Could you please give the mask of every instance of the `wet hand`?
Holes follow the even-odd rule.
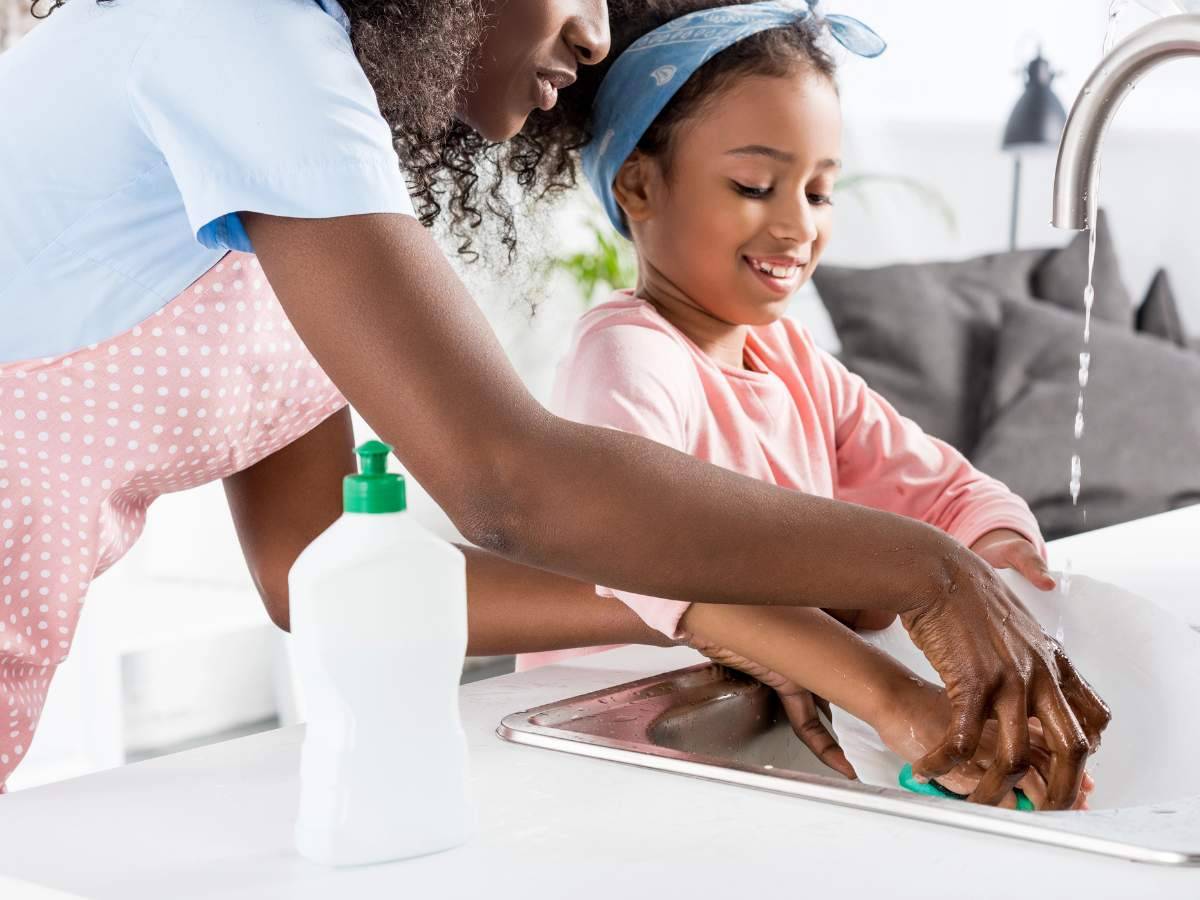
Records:
[[[960,547],[947,549],[941,560],[944,582],[900,612],[903,625],[942,679],[950,712],[946,729],[935,747],[913,764],[916,775],[936,780],[976,758],[990,718],[996,721],[995,747],[990,764],[969,797],[973,802],[997,804],[1021,782],[1040,759],[1031,747],[1030,717],[1037,717],[1050,759],[1044,761],[1045,809],[1071,809],[1077,804],[1089,755],[1099,747],[1101,733],[1112,717],[1107,706],[1075,668],[1060,644],[1048,635],[982,558]]]
[[[914,676],[908,685],[898,686],[892,701],[881,709],[873,725],[890,750],[910,763],[922,758],[944,735],[951,713],[949,702],[941,689]],[[988,770],[997,763],[1000,732],[996,722],[990,720],[984,727],[976,755],[971,761],[960,764],[935,780],[945,788],[966,796],[972,795],[987,775]],[[1031,765],[1027,772],[1013,787],[1020,788],[1039,811],[1048,808],[1048,782],[1053,766],[1053,759],[1040,724],[1036,719],[1029,719],[1029,728]],[[1077,810],[1088,810],[1088,798],[1096,784],[1086,770],[1082,777],[1079,794],[1071,808]],[[1004,808],[1016,809],[1017,801],[1015,791],[1009,788],[994,804]]]
[[[1018,532],[1008,529],[996,529],[985,534],[969,548],[996,569],[1012,568],[1041,590],[1048,591],[1056,588],[1056,582],[1050,574],[1048,565],[1035,545]]]

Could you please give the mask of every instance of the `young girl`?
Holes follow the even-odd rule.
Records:
[[[608,55],[610,33],[604,0],[119,0],[37,0],[35,13],[53,16],[0,58],[0,715],[0,785],[27,750],[54,670],[67,654],[89,585],[137,539],[149,504],[160,494],[223,478],[248,562],[274,621],[288,626],[287,572],[300,551],[338,516],[340,478],[354,467],[347,401],[352,403],[473,543],[495,554],[467,549],[472,653],[511,652],[630,640],[662,641],[619,603],[594,596],[593,584],[701,602],[875,607],[921,618],[918,641],[948,683],[961,687],[961,713],[985,717],[995,706],[987,688],[1003,680],[1060,707],[1063,733],[1104,727],[1099,707],[1066,674],[1054,644],[978,561],[920,523],[757,483],[631,435],[580,425],[551,415],[529,395],[424,225],[444,214],[464,242],[485,213],[513,225],[502,176],[512,174],[535,196],[572,184],[579,131],[555,109],[560,91]],[[842,561],[862,551],[877,557],[870,569],[850,570]]]
[[[833,190],[839,169],[841,124],[833,60],[817,43],[823,23],[803,5],[766,3],[696,12],[666,22],[628,48],[609,70],[594,102],[593,141],[584,151],[584,169],[616,228],[634,241],[639,263],[638,284],[583,316],[559,373],[553,406],[566,417],[641,435],[728,469],[789,489],[891,511],[939,528],[997,567],[1013,567],[1041,589],[1052,589],[1039,528],[1027,505],[999,483],[977,471],[952,447],[925,434],[813,342],[806,331],[784,316],[790,296],[813,274],[831,238]],[[664,634],[785,685],[806,687],[875,725],[896,752],[912,762],[924,757],[948,724],[944,698],[820,611],[747,606],[699,606],[606,588]],[[1002,799],[1018,781],[1044,807],[1048,786],[1003,750],[986,775],[963,768],[950,777],[984,803]],[[882,41],[856,20],[833,16],[828,23],[839,41],[862,56],[882,52]],[[869,569],[881,555],[904,554],[899,545],[865,553],[858,566]],[[844,759],[829,742],[817,748],[836,769],[848,772]],[[524,668],[587,650],[522,657]],[[1051,805],[1071,792],[1060,778],[1050,784]],[[692,8],[725,4],[686,2],[667,5]]]

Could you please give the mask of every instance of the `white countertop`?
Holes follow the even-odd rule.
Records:
[[[205,897],[252,898],[589,898],[683,896],[758,898],[803,894],[838,899],[887,897],[1013,897],[1023,884],[1037,897],[1200,897],[1200,870],[1149,867],[606,762],[504,743],[495,734],[496,725],[508,713],[689,664],[699,658],[687,649],[626,648],[561,666],[481,682],[462,689],[462,712],[470,746],[482,830],[465,848],[418,860],[349,870],[329,870],[297,858],[290,844],[301,728],[288,728],[0,797],[0,873],[93,898],[168,900]],[[1055,563],[1069,550],[1076,569],[1147,595],[1200,624],[1200,507],[1062,542],[1054,548]]]

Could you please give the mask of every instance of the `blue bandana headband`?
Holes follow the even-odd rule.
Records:
[[[792,25],[815,15],[816,0],[773,1],[713,8],[686,14],[641,37],[622,53],[606,75],[597,94],[592,113],[593,140],[582,149],[583,170],[615,228],[626,237],[630,236],[613,193],[614,178],[650,126],[695,71],[727,47],[762,31]],[[842,14],[819,17],[839,43],[858,56],[874,58],[886,50],[886,44],[873,30],[857,19]]]

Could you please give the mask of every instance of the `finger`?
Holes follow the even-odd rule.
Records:
[[[857,780],[857,774],[835,739],[819,718],[815,702],[810,692],[805,691],[780,697],[784,710],[795,733],[801,740],[825,765],[852,780]]]
[[[950,697],[951,707],[951,722],[943,741],[939,746],[916,762],[913,767],[914,773],[919,779],[930,780],[946,774],[957,766],[970,760],[975,756],[986,721],[990,697],[974,692],[962,692]]]
[[[1035,708],[1042,725],[1052,758],[1051,772],[1048,782],[1046,808],[1056,810],[1072,809],[1079,795],[1085,766],[1090,750],[1089,740],[1056,683],[1044,683],[1035,700]]]
[[[1004,692],[996,702],[995,709],[998,725],[998,735],[994,761],[968,799],[972,802],[994,806],[1013,794],[1013,790],[1029,770],[1031,761],[1028,720],[1027,702],[1023,686],[1018,683]]]
[[[1063,693],[1075,714],[1087,737],[1091,754],[1100,748],[1102,733],[1113,717],[1108,706],[1080,674],[1065,653],[1059,653],[1057,660]]]
[[[1022,542],[1016,545],[1010,558],[1014,569],[1033,585],[1041,590],[1046,591],[1054,589],[1057,585],[1050,573],[1047,563],[1033,545],[1026,542]]]
[[[1036,810],[1045,809],[1048,789],[1046,781],[1036,768],[1031,767],[1017,785],[1033,804]]]
[[[1044,783],[1048,783],[1053,767],[1053,758],[1051,754],[1045,747],[1034,744],[1031,738],[1030,755],[1030,770],[1036,772]]]
[[[950,772],[936,779],[937,783],[948,790],[965,797],[971,793],[986,773],[987,765],[981,764],[978,755],[974,760],[961,764]]]

